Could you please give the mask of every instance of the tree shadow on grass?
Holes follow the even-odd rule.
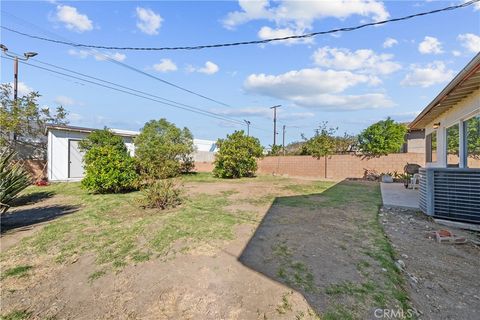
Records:
[[[39,207],[29,209],[13,210],[2,216],[0,224],[0,233],[2,234],[10,230],[34,225],[55,219],[59,217],[73,213],[79,210],[80,206],[66,205],[53,205],[49,206]]]
[[[341,284],[360,284],[357,289],[363,294],[362,284],[368,281],[359,270],[359,264],[374,265],[374,261],[363,253],[363,244],[358,241],[360,228],[375,214],[378,207],[374,203],[372,215],[365,214],[361,209],[357,210],[355,206],[361,208],[367,204],[374,189],[359,182],[343,181],[320,193],[298,195],[294,196],[277,197],[267,212],[238,259],[245,266],[302,294],[308,302],[311,308],[320,314],[332,310],[332,305],[341,304],[344,297],[335,296],[329,290]],[[362,189],[370,189],[365,191],[362,196]],[[356,286],[351,290],[357,290]]]
[[[35,192],[27,194],[22,195],[13,200],[12,204],[12,207],[35,204],[49,198],[54,197],[55,193],[51,191],[37,191],[39,192]]]

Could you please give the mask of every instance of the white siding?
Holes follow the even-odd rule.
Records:
[[[47,150],[48,152],[47,156],[48,160],[48,177],[49,181],[77,181],[80,179],[76,178],[72,179],[68,177],[69,157],[69,139],[80,140],[86,137],[88,133],[52,129],[48,131],[48,146]],[[129,152],[132,156],[134,152],[133,137],[122,137]]]
[[[478,89],[465,99],[461,101],[455,106],[438,117],[426,126],[425,131],[425,136],[436,130],[437,130],[437,162],[427,163],[426,167],[447,167],[446,158],[446,129],[454,124],[459,123],[475,115],[480,114],[480,89]],[[434,124],[440,122],[439,128],[435,129],[433,128]],[[464,134],[460,133],[461,140]],[[464,144],[460,141],[460,147]],[[462,150],[460,150],[460,154],[462,154]]]
[[[217,150],[216,143],[215,141],[199,139],[193,139],[193,141],[195,148],[196,151],[205,152],[216,152]]]

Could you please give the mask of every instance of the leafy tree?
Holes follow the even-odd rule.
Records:
[[[116,193],[128,191],[135,189],[138,178],[136,171],[134,159],[130,156],[126,147],[121,137],[115,135],[106,128],[104,129],[95,131],[90,134],[83,140],[79,143],[81,150],[86,152],[84,158],[85,175],[81,183],[84,188],[93,193]]]
[[[305,143],[305,141],[297,141],[289,143],[285,148],[286,150],[286,154],[293,155],[302,155],[302,150],[303,146]]]
[[[256,159],[263,157],[263,148],[258,139],[251,136],[246,136],[243,130],[239,131],[236,131],[225,138],[227,139],[218,139],[217,144],[219,150],[215,158],[213,174],[217,177],[226,178],[233,178],[252,177],[257,169],[257,164]]]
[[[48,107],[43,108],[39,106],[37,101],[40,96],[39,92],[31,92],[24,96],[19,97],[16,102],[13,100],[12,88],[10,84],[0,84],[0,129],[0,149],[4,149],[15,150],[20,158],[26,158],[31,157],[42,158],[46,158],[47,141],[45,137],[45,129],[47,124],[62,125],[66,124],[67,111],[61,106],[56,108],[56,112],[52,113]]]
[[[146,123],[140,134],[135,140],[136,151],[135,152],[140,171],[144,179],[149,180],[163,179],[176,176],[183,172],[188,172],[192,170],[194,165],[192,154],[194,150],[193,140],[193,136],[188,128],[179,129],[173,124],[164,119],[152,120]]]
[[[358,142],[358,138],[345,132],[343,136],[336,136],[334,137],[335,149],[335,154],[344,154],[353,151]]]
[[[302,135],[303,139],[307,141],[302,147],[302,154],[307,155],[311,155],[317,158],[324,157],[335,153],[336,142],[335,141],[334,135],[337,130],[336,128],[327,128],[327,122],[322,122],[316,132],[316,134],[311,138],[307,140],[304,135]]]
[[[468,158],[480,159],[480,116],[476,116],[466,121],[466,126],[467,136],[466,138],[467,144]]]
[[[270,156],[277,156],[281,154],[282,154],[282,146],[278,145],[270,145],[270,150],[269,150],[267,155]]]
[[[388,118],[374,124],[362,131],[358,138],[358,146],[361,152],[364,157],[377,157],[389,154],[399,152],[404,143],[407,131],[407,127],[401,123],[397,123],[390,118]]]

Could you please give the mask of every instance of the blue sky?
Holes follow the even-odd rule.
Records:
[[[278,114],[279,126],[287,125],[286,142],[299,140],[301,132],[310,136],[321,121],[328,121],[330,126],[339,128],[339,132],[357,133],[370,124],[390,116],[399,121],[411,121],[480,49],[480,4],[463,9],[356,31],[321,36],[304,41],[189,51],[93,51],[27,38],[1,29],[1,42],[14,52],[34,51],[40,53],[35,59],[87,74],[239,120],[249,119],[255,127],[250,130],[265,146],[272,143],[272,118],[270,106],[281,104]],[[102,1],[2,1],[1,25],[39,36],[75,42],[102,45],[147,47],[191,45],[262,39],[355,25],[434,9],[458,3],[454,1],[378,1],[374,0],[338,1],[263,1]],[[146,121],[164,117],[178,125],[189,127],[197,138],[214,140],[242,127],[230,122],[211,118],[92,85],[20,64],[20,90],[38,90],[42,95],[41,104],[53,107],[61,103],[70,113],[70,122],[74,125],[139,130]],[[103,54],[156,76],[227,104],[221,105],[166,85],[104,59]],[[12,82],[12,61],[1,59],[1,82]]]

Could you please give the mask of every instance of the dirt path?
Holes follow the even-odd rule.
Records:
[[[399,258],[404,262],[410,295],[416,308],[421,312],[420,319],[478,319],[480,314],[480,276],[478,271],[480,267],[480,247],[470,244],[459,245],[441,244],[432,239],[427,237],[430,232],[441,229],[447,229],[468,239],[478,239],[478,234],[439,225],[422,215],[403,210],[395,210],[391,209],[385,211],[382,218],[385,226],[385,230],[392,241]]]
[[[183,243],[174,243],[173,247],[180,248],[176,253],[166,256],[153,256],[149,261],[130,263],[120,269],[100,271],[95,255],[87,250],[76,259],[57,264],[51,255],[40,254],[19,258],[12,256],[9,265],[30,264],[34,267],[20,277],[10,277],[2,280],[2,314],[18,311],[24,312],[25,318],[38,319],[292,319],[318,319],[318,313],[330,319],[358,318],[362,319],[371,317],[373,308],[381,306],[401,307],[393,291],[399,288],[388,279],[396,276],[388,261],[389,257],[383,248],[383,232],[376,227],[376,215],[380,199],[378,185],[374,183],[344,182],[324,191],[325,185],[292,179],[280,179],[276,181],[250,181],[239,183],[218,182],[212,183],[188,183],[187,188],[194,194],[207,194],[213,197],[229,197],[231,204],[224,209],[228,212],[251,211],[251,220],[236,225],[233,240],[196,242],[188,251],[182,252]],[[56,196],[48,200],[48,206],[54,205]],[[4,238],[16,235],[13,231]]]

